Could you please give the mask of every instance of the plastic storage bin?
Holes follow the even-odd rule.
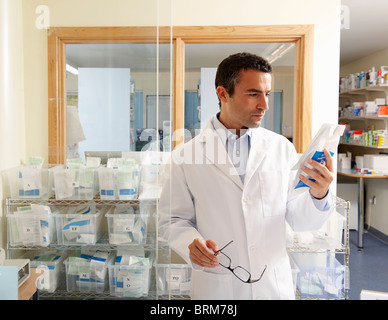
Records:
[[[78,257],[68,257],[64,262],[66,270],[66,287],[68,292],[94,292],[101,293],[108,289],[108,276],[107,267],[111,259],[109,252],[97,251],[93,255],[87,254],[82,254]]]
[[[190,295],[190,291],[191,273],[192,269],[186,264],[157,264],[158,272],[157,280],[158,286],[158,291],[162,294],[183,295]]]
[[[9,188],[10,197],[14,199],[47,199],[54,196],[54,172],[64,167],[62,166],[58,166],[47,168],[39,168],[35,166],[19,166],[6,170],[3,174],[6,184]]]
[[[341,299],[342,293],[344,286],[345,267],[338,262],[333,254],[327,252],[323,253],[299,253],[293,252],[289,254],[299,269],[297,280],[297,289],[302,299],[303,298],[330,299]]]
[[[128,205],[117,205],[114,209],[110,211],[106,214],[108,225],[109,243],[113,245],[131,245],[142,244],[146,242],[146,237],[148,216],[138,214],[135,209]]]
[[[162,152],[148,151],[142,153],[141,158],[141,163],[142,167],[141,174],[141,181],[140,186],[139,199],[143,200],[150,199],[156,199],[160,198],[160,197],[164,183],[168,177],[168,170],[167,170],[169,158],[169,152]]]
[[[346,223],[346,218],[338,212],[336,210],[318,231],[294,232],[287,223],[287,244],[290,248],[295,245],[306,248],[313,249],[318,249],[341,250],[343,247],[343,234],[345,229]]]
[[[97,208],[95,202],[88,202],[88,203],[76,206],[72,206],[65,208],[60,212],[56,214],[57,238],[58,244],[65,245],[86,245],[95,244],[102,237],[102,223],[103,215],[108,208],[107,207]]]
[[[62,169],[54,171],[55,198],[58,200],[91,200],[97,195],[98,191],[98,179],[97,168],[86,167],[85,168],[75,169]]]
[[[32,204],[29,206],[18,208],[18,211],[7,214],[7,221],[9,240],[10,246],[42,246],[46,247],[56,240],[56,234],[55,215],[48,206],[36,205]]]
[[[109,271],[109,277],[110,295],[118,297],[126,297],[135,298],[146,297],[149,293],[151,273],[152,264],[150,259],[146,258],[138,258],[134,257],[134,259],[145,259],[149,263],[136,263],[128,265],[121,264],[117,256],[115,262],[108,265]]]
[[[121,168],[114,168],[102,167],[98,168],[99,188],[100,195],[100,199],[105,200],[130,200],[137,199],[138,195],[139,179],[139,168],[137,165],[133,165],[133,166]]]
[[[60,253],[42,253],[41,255],[35,256],[30,260],[30,267],[33,268],[42,269],[45,271],[42,277],[39,278],[38,289],[44,291],[51,293],[55,292],[56,290],[64,279],[64,264],[63,266],[64,255]]]

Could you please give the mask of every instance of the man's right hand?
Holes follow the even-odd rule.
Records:
[[[189,250],[189,254],[192,262],[202,267],[213,268],[219,266],[218,258],[213,253],[219,250],[218,246],[215,241],[197,238],[188,246]]]

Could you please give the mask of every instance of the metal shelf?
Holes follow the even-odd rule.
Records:
[[[51,249],[64,250],[71,250],[83,248],[91,248],[99,250],[117,250],[117,248],[121,246],[115,245],[109,243],[109,238],[107,233],[104,233],[102,237],[94,244],[67,245],[51,243],[49,246],[33,246],[13,245],[9,244],[8,248],[14,250],[14,249],[23,250],[47,250]],[[169,250],[168,244],[158,244],[152,241],[154,239],[155,233],[148,233],[147,242],[140,244],[126,244],[125,247],[130,249],[131,248],[140,247],[147,251],[164,250]]]
[[[7,213],[11,212],[11,207],[20,206],[27,206],[31,204],[36,204],[52,206],[65,207],[76,206],[81,204],[85,204],[91,201],[95,202],[96,206],[113,206],[122,204],[126,204],[136,208],[143,204],[150,205],[157,205],[159,200],[155,199],[113,200],[102,200],[98,197],[90,200],[58,200],[54,198],[44,199],[22,199],[6,198],[5,202]],[[155,273],[150,280],[150,290],[147,296],[138,298],[124,297],[119,297],[111,295],[109,289],[99,292],[91,292],[67,291],[65,280],[55,292],[39,291],[39,299],[53,300],[57,299],[76,300],[90,300],[94,299],[115,300],[119,299],[126,300],[155,300],[159,298],[155,288],[157,286]],[[67,245],[52,243],[48,246],[35,246],[11,245],[9,240],[7,246],[9,254],[15,250],[25,251],[34,250],[52,250],[69,251],[80,249],[107,250],[115,251],[123,246],[109,244],[109,235],[106,231],[99,240],[94,244]],[[157,231],[147,231],[147,235],[146,242],[141,244],[131,244],[125,245],[125,248],[142,248],[146,251],[154,253],[156,260],[159,254],[168,256],[170,248],[167,243],[158,241]],[[157,214],[154,214],[149,217],[157,222]],[[153,273],[157,272],[156,267]]]
[[[68,300],[90,300],[94,299],[99,300],[103,299],[104,300],[156,300],[157,296],[156,292],[149,292],[147,296],[143,297],[136,298],[126,297],[119,297],[111,295],[109,290],[105,290],[102,292],[80,292],[76,291],[70,292],[66,290],[61,289],[51,293],[40,291],[39,294],[39,298],[43,300],[51,300],[55,299]]]
[[[39,294],[40,299],[106,299],[110,299],[153,300],[162,299],[160,300],[176,299],[180,300],[189,299],[189,296],[172,295],[164,294],[159,296],[155,287],[157,284],[155,278],[152,276],[151,283],[152,288],[149,292],[148,296],[139,298],[123,298],[110,295],[109,289],[102,292],[69,292],[61,287],[53,293],[41,291]],[[342,294],[342,299],[346,299],[349,280],[349,224],[349,202],[338,197],[334,197],[335,209],[344,209],[346,212],[346,227],[344,234],[344,242],[342,248],[331,251],[335,254],[342,254],[345,258],[345,262],[346,270],[344,282],[344,290]],[[14,199],[6,198],[7,211],[11,206],[26,205],[33,203],[36,204],[43,204],[55,206],[67,206],[83,204],[92,200],[67,200],[45,199]],[[10,246],[8,243],[9,249],[21,249],[25,250],[34,249],[73,249],[89,247],[96,249],[107,249],[116,250],[118,246],[110,245],[107,234],[106,234],[94,245],[84,245],[80,246],[60,245],[52,244],[47,247],[42,247],[36,246],[32,247],[18,246]],[[166,243],[159,243],[157,237],[157,232],[148,234],[146,244],[127,246],[130,247],[142,247],[146,250],[153,251],[158,255],[158,251],[169,251],[170,249]],[[158,199],[146,200],[136,200],[114,201],[110,200],[92,199],[100,206],[106,205],[111,206],[119,204],[129,204],[137,207],[140,203],[153,204],[158,204]],[[315,249],[303,247],[296,243],[288,250],[296,252],[323,252],[330,251],[330,249]]]
[[[69,200],[58,200],[54,198],[44,199],[16,199],[6,198],[6,206],[9,205],[11,206],[18,205],[39,204],[57,206],[70,206],[88,203],[88,202],[92,201],[96,203],[96,205],[101,206],[112,206],[120,204],[126,204],[134,206],[138,206],[141,204],[157,204],[159,199],[147,199],[141,200],[143,199],[125,200],[101,200],[100,198],[96,198],[89,200],[77,200],[73,199]]]

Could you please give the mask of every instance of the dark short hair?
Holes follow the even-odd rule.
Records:
[[[231,55],[223,60],[219,65],[217,69],[215,80],[215,87],[222,86],[226,89],[227,93],[231,96],[233,96],[235,87],[240,80],[240,74],[241,70],[253,70],[268,73],[272,73],[272,66],[267,60],[262,57],[246,52],[242,52]]]

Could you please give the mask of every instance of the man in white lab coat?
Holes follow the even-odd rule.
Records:
[[[303,176],[299,178],[309,186],[294,192],[292,184],[296,173],[292,168],[298,160],[294,146],[284,137],[259,126],[268,107],[268,97],[271,91],[271,65],[263,58],[247,53],[240,53],[228,57],[219,65],[216,76],[216,89],[220,104],[220,112],[211,119],[204,130],[192,140],[172,152],[170,179],[163,190],[159,210],[161,216],[160,229],[166,236],[172,249],[193,267],[191,286],[191,299],[294,299],[291,269],[286,249],[285,232],[286,222],[296,231],[315,230],[321,227],[333,209],[332,198],[329,188],[334,176],[332,159],[325,149],[326,165],[317,162],[311,163],[313,170],[303,166],[302,170],[316,181],[310,180]]]

